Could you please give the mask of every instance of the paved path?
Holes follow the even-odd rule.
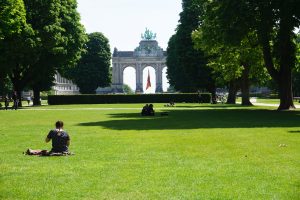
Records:
[[[110,107],[112,108],[31,108],[19,109],[17,110],[24,111],[65,111],[72,110],[76,111],[93,110],[140,110],[143,108],[119,108],[121,107],[116,108]],[[208,109],[213,109],[215,108],[210,108],[204,107],[198,106],[200,107],[154,107],[155,110],[191,110]]]
[[[29,108],[20,109],[18,110],[25,111],[52,111],[50,110],[56,111],[54,110],[63,111],[73,110],[76,111],[82,111],[87,110],[85,111],[94,110],[141,110],[141,108],[124,108],[120,107],[114,108],[115,107],[103,108],[96,107],[92,108],[93,107],[87,108],[42,108],[44,107],[36,108],[31,108],[33,107]],[[178,107],[174,106],[176,107],[155,107],[156,110],[187,110],[214,109],[221,109],[221,107],[208,107],[204,106],[190,107]],[[280,105],[278,104],[269,104],[263,103],[251,102],[256,106],[264,106],[277,107]],[[300,109],[300,105],[296,105],[296,109]],[[242,102],[236,102],[239,104]]]
[[[255,106],[264,106],[277,107],[280,105],[278,104],[273,104],[259,103],[255,103],[257,102],[253,103]],[[300,105],[296,105],[295,104],[296,108],[300,108]]]

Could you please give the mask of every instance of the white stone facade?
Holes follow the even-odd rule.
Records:
[[[63,77],[58,73],[55,75],[55,79],[54,83],[55,85],[51,88],[54,90],[54,94],[57,95],[68,95],[79,94],[79,88],[71,81]]]

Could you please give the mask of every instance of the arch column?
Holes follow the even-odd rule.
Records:
[[[120,63],[114,63],[113,67],[112,76],[112,80],[113,92],[122,93],[123,93],[123,71]]]
[[[124,80],[124,73],[125,67],[120,64],[119,69],[119,77],[118,81],[119,79],[119,84],[123,86],[124,82],[123,78]]]
[[[162,83],[162,72],[163,68],[161,64],[158,64],[156,68],[155,67],[156,73],[156,88],[155,92],[158,93],[159,93],[163,92]]]
[[[119,80],[118,82],[118,78],[117,65],[119,64],[115,63],[113,64],[112,73],[112,83],[113,85],[118,84]]]
[[[137,63],[135,68],[136,70],[136,93],[140,93],[143,92],[143,74],[142,65],[139,63]]]

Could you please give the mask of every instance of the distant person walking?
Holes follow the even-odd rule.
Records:
[[[17,110],[18,109],[18,105],[19,101],[18,96],[16,91],[15,90],[12,97],[13,101],[13,109]]]
[[[7,95],[5,97],[5,110],[7,110],[9,105],[9,99]]]

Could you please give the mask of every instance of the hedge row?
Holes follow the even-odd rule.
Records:
[[[48,95],[48,105],[55,105],[78,104],[102,104],[123,103],[167,103],[172,101],[178,103],[182,102],[195,103],[211,103],[211,94],[207,93],[201,93],[200,95],[196,93],[183,93],[179,94],[140,94],[128,95],[122,94],[100,95]]]

